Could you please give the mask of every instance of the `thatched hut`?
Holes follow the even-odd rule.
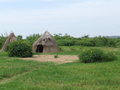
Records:
[[[56,52],[60,51],[59,50],[58,46],[55,40],[51,34],[47,31],[33,44],[33,52],[42,53]]]
[[[11,33],[8,37],[3,46],[1,50],[2,51],[7,51],[9,43],[10,43],[17,40],[16,35],[15,37],[14,33]]]

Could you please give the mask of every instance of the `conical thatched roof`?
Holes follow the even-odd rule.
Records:
[[[3,46],[1,50],[2,51],[6,51],[8,47],[9,43],[10,43],[17,40],[16,35],[15,37],[14,33],[11,33],[8,37]]]
[[[40,48],[38,49],[43,49],[43,51],[41,51],[40,52],[58,52],[59,50],[58,46],[55,40],[51,34],[47,31],[33,44],[33,52],[37,52],[39,52],[39,51],[40,50],[37,51],[39,45],[40,46],[42,47]]]

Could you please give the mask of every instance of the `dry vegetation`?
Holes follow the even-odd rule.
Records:
[[[56,55],[35,55],[31,58],[22,58],[20,59],[27,60],[33,60],[43,62],[54,62],[60,64],[66,63],[75,62],[77,59],[78,61],[78,56],[76,55],[59,55],[58,58],[53,57]]]

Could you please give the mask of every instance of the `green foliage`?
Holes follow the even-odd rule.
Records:
[[[116,45],[116,47],[120,48],[120,42],[117,42]]]
[[[99,49],[88,49],[81,51],[81,52],[79,56],[80,61],[84,63],[98,62],[102,62],[115,60],[116,58],[116,56],[112,53],[106,53]]]
[[[71,36],[67,34],[64,35],[60,34],[55,34],[54,37],[56,41],[59,46],[87,46],[92,47],[90,46],[95,47],[95,46],[100,47],[120,47],[120,38],[111,38],[102,36],[94,37],[90,37],[87,35],[80,38]],[[39,34],[34,34],[29,36],[25,39],[24,40],[26,41],[32,46],[35,41],[42,35]],[[1,48],[6,39],[6,36],[5,38],[2,34],[0,37],[0,48]],[[17,40],[23,40],[22,36],[20,34],[18,37],[17,35]]]
[[[1,49],[7,37],[6,37],[2,35],[0,37],[0,49]]]
[[[64,39],[66,40],[57,40],[57,44],[60,46],[74,46],[75,44],[75,40],[70,40]]]
[[[83,46],[95,46],[95,44],[93,40],[93,39],[88,38],[84,38],[82,39],[76,42],[78,42],[78,45]]]
[[[34,34],[29,36],[26,38],[26,42],[27,40],[30,44],[32,47],[32,45],[41,35],[38,34]]]
[[[116,46],[115,43],[116,45],[115,40],[117,39],[115,39],[104,37],[98,36],[100,37],[97,37],[93,38],[94,42],[95,42],[95,46],[104,46],[115,47]]]
[[[97,46],[99,47],[104,46],[111,47],[115,47],[120,44],[116,44],[120,42],[120,39],[118,38],[119,39],[115,38],[101,37],[102,36],[90,38],[87,34],[87,36],[84,36],[80,38],[76,38],[66,34],[67,35],[58,34],[57,36],[55,33],[54,37],[56,40],[59,46]]]
[[[112,61],[117,59],[116,54],[115,54],[111,52],[107,52],[103,54],[105,55],[104,56],[103,61]]]
[[[59,58],[59,56],[58,55],[54,55],[54,58]]]
[[[9,51],[8,49],[9,53],[9,56],[14,57],[32,57],[32,51],[31,46],[26,43],[27,42],[21,41],[16,41],[12,43],[9,45]]]
[[[24,38],[20,35],[18,35],[17,38],[17,40],[22,40]]]

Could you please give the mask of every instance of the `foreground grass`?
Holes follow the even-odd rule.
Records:
[[[32,61],[27,61],[19,60],[15,58],[10,58],[6,56],[8,54],[4,53],[0,53],[0,90],[120,90],[120,58],[118,55],[118,60],[112,61],[114,62],[97,63],[83,64],[78,62],[65,64],[59,65],[57,65],[53,63],[44,63]],[[62,52],[60,53],[66,54],[70,54],[70,52],[65,51],[67,52]],[[109,49],[114,51],[118,49],[116,49]],[[74,53],[78,53],[77,51]]]

